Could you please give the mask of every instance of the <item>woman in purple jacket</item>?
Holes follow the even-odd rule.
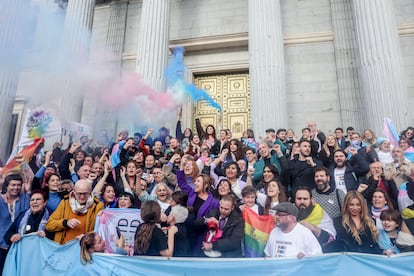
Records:
[[[181,162],[181,168],[177,172],[177,183],[180,189],[188,195],[188,201],[187,205],[189,210],[189,218],[187,221],[189,228],[189,238],[190,242],[193,246],[193,256],[201,256],[201,246],[203,238],[203,231],[197,234],[197,229],[193,229],[193,223],[194,219],[198,219],[203,217],[207,215],[212,209],[216,209],[219,207],[219,203],[213,196],[210,191],[211,184],[211,180],[209,176],[201,174],[194,179],[194,189],[187,183],[185,175],[183,170],[185,166],[185,162]],[[192,233],[194,234],[192,237]]]

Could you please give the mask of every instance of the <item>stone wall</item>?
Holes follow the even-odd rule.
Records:
[[[339,82],[352,83],[351,79],[357,77],[351,68],[347,74],[339,74],[343,68],[344,64],[352,68],[353,59],[345,60],[347,55],[342,55],[343,64],[338,65],[338,53],[345,54],[347,49],[335,48],[334,40],[338,29],[334,29],[331,10],[333,0],[315,0],[311,1],[297,0],[281,1],[282,17],[282,28],[285,39],[285,49],[287,100],[289,115],[289,127],[297,131],[304,127],[309,120],[314,120],[318,123],[318,127],[332,133],[337,126],[347,127],[353,123],[343,119],[339,94]],[[248,17],[247,0],[207,0],[203,1],[183,0],[176,0],[171,2],[171,13],[170,40],[178,40],[222,36],[246,33],[248,29]],[[217,72],[220,62],[233,69],[245,69],[247,54],[245,46],[232,49],[222,49],[196,52],[187,56],[185,61],[193,73]],[[125,70],[135,70],[135,59],[142,1],[130,1],[128,9],[125,38],[123,65]],[[401,36],[401,46],[408,88],[408,100],[410,104],[414,104],[414,51],[414,34]],[[409,24],[414,24],[414,0],[394,0],[397,24],[399,27]],[[104,6],[96,7],[93,35],[93,46],[98,47],[104,40],[107,24],[108,12]],[[353,89],[358,92],[359,86],[354,83]],[[410,120],[413,121],[414,115],[410,115]],[[190,80],[192,75],[187,75]]]

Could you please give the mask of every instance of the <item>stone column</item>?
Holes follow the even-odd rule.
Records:
[[[137,50],[136,71],[141,74],[145,83],[155,90],[160,91],[165,91],[166,82],[165,77],[165,69],[167,64],[168,58],[169,33],[170,15],[170,0],[143,0],[141,19],[139,29]]]
[[[365,117],[368,126],[374,130],[378,136],[382,136],[383,122],[383,117],[390,117],[398,131],[408,126],[407,115],[408,110],[407,105],[407,88],[403,69],[401,53],[394,12],[393,1],[385,0],[352,0],[353,15],[355,22],[358,48],[360,53],[359,58],[359,73],[362,83],[362,89],[364,96],[363,108],[366,112]]]
[[[28,26],[27,16],[29,15],[29,1],[23,0],[5,0],[0,2],[0,9],[1,13],[0,20],[0,99],[0,157],[3,162],[6,162],[13,143],[12,131],[12,115],[21,65],[21,59],[24,53],[22,45],[25,43],[25,32]]]
[[[358,74],[357,62],[359,57],[358,49],[356,43],[355,25],[352,16],[352,9],[350,0],[330,0],[331,16],[332,26],[334,37],[334,44],[338,85],[338,89],[341,118],[341,126],[345,129],[346,127],[351,126],[360,131],[368,127],[364,123],[363,111],[362,106],[363,96],[361,93],[360,80]]]
[[[63,48],[63,55],[67,54],[71,58],[80,60],[84,60],[88,58],[90,44],[90,40],[95,4],[95,0],[70,0],[67,7],[64,27]],[[68,121],[74,121],[79,122],[81,121],[83,101],[84,98],[82,88],[74,85],[73,79],[72,81],[68,75],[68,79],[62,84],[62,119]]]
[[[252,126],[255,132],[256,137],[263,136],[266,129],[271,127],[273,128],[288,127],[288,123],[285,78],[284,50],[281,20],[280,0],[248,0],[249,13],[248,18],[249,22],[248,35],[250,67],[249,71],[250,75],[250,85]]]
[[[105,53],[111,57],[106,62],[109,67],[113,70],[114,79],[120,76],[121,72],[122,54],[124,46],[126,24],[128,5],[128,0],[122,1],[114,1],[110,3],[110,11],[105,48]],[[101,102],[99,96],[86,94],[85,97],[82,115],[82,123],[89,125],[94,128],[96,133],[98,133],[102,130],[106,129],[111,136],[115,135],[117,114],[104,106]]]
[[[51,53],[56,54],[58,42],[62,36],[62,32],[64,24],[65,11],[65,7],[58,5],[55,0],[40,0],[38,6],[39,4],[39,12],[37,22],[36,30],[34,39],[33,48],[34,53],[37,57],[41,55],[45,60],[51,57]]]

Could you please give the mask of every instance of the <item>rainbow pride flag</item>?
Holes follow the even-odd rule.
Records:
[[[245,221],[244,251],[245,257],[264,257],[264,249],[268,240],[270,233],[274,227],[274,220],[273,216],[269,215],[260,215],[255,212],[249,208],[245,207],[243,213],[243,217]]]
[[[34,138],[34,140],[32,144],[25,147],[18,152],[14,158],[7,162],[7,163],[0,171],[0,175],[5,176],[8,172],[13,171],[20,171],[22,167],[22,164],[28,164],[35,154],[37,152],[42,148],[45,141],[45,139],[43,138]],[[16,160],[19,157],[20,161]]]

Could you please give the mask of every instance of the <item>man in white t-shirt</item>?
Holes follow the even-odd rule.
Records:
[[[347,160],[347,153],[340,149],[339,149],[334,152],[334,164],[329,169],[330,182],[330,186],[334,187],[337,189],[342,190],[345,194],[352,190],[357,190],[360,183],[360,178],[366,175],[369,171],[369,164],[363,156],[356,152],[356,149],[351,149],[353,154],[350,160]]]
[[[297,222],[298,209],[294,204],[287,202],[283,202],[273,208],[276,212],[276,226],[272,231],[266,245],[264,252],[267,257],[279,258],[292,257],[301,258],[305,256],[322,254],[321,246],[313,234],[309,229]]]

